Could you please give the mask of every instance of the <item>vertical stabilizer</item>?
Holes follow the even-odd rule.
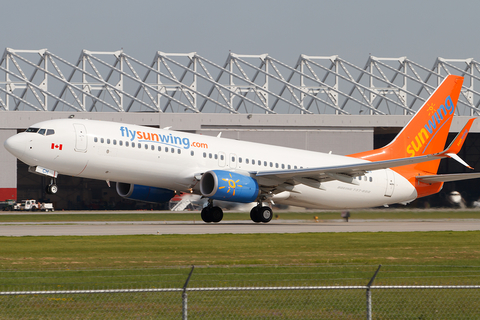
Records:
[[[444,150],[450,127],[456,108],[457,102],[463,83],[463,77],[449,74],[414,116],[395,138],[392,142],[382,148],[360,153],[349,155],[352,157],[373,161],[387,160],[431,154],[441,152]],[[425,162],[391,169],[401,174],[415,185],[415,176],[436,174],[439,166],[440,160]]]

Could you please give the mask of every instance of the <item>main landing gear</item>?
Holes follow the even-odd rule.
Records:
[[[273,217],[273,212],[271,208],[266,206],[262,206],[262,205],[261,201],[256,206],[251,209],[250,214],[251,220],[257,223],[263,222],[264,223],[268,223]]]
[[[216,222],[220,222],[223,218],[223,211],[220,207],[216,206],[213,206],[213,200],[209,199],[208,201],[208,205],[204,208],[202,209],[201,213],[201,217],[203,221],[208,223],[213,222],[218,223]]]
[[[209,223],[213,222],[216,223],[220,222],[223,218],[223,210],[217,206],[213,206],[213,200],[209,199],[206,207],[202,209],[201,213],[201,217],[204,222]],[[273,217],[273,212],[271,208],[266,206],[262,206],[261,201],[256,206],[252,208],[250,212],[250,216],[251,220],[257,223],[267,223],[271,221]]]
[[[50,184],[46,186],[46,193],[49,194],[56,194],[58,191],[58,186],[56,184],[56,180],[52,178]]]

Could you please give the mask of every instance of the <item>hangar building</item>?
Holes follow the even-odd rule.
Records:
[[[479,64],[473,59],[437,59],[430,69],[405,58],[379,58],[370,56],[363,68],[335,56],[311,56],[301,55],[295,64],[289,65],[268,55],[239,55],[231,53],[223,64],[217,64],[195,53],[179,54],[155,53],[152,61],[148,63],[140,61],[122,51],[110,52],[82,51],[77,61],[70,62],[47,50],[17,50],[6,48],[0,63],[0,142],[39,121],[69,117],[129,123],[209,135],[216,135],[221,132],[223,137],[345,155],[380,147],[390,142],[448,73],[465,76],[464,84],[451,130],[451,140],[470,117],[479,115]],[[4,149],[0,147],[0,201],[7,199],[36,199],[55,202],[57,209],[85,209],[149,207],[124,200],[117,195],[114,187],[109,188],[105,182],[62,176],[58,179],[59,193],[50,196],[45,193],[47,178],[28,173],[26,165],[18,161]],[[480,171],[480,123],[475,122],[460,156],[468,163]],[[457,189],[469,203],[480,197],[475,180],[445,184],[444,193]],[[466,172],[462,166],[451,160],[442,160],[441,172]],[[442,202],[441,195],[434,199],[427,199],[416,205],[428,205]]]

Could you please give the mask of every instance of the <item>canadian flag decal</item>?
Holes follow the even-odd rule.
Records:
[[[52,143],[51,145],[51,149],[57,149],[62,150],[62,146],[63,146],[62,144],[58,144]]]

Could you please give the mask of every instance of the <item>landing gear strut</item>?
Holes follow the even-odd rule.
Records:
[[[52,177],[50,184],[46,186],[46,193],[49,194],[56,194],[58,192],[58,188],[56,184],[56,179],[53,179]]]
[[[256,206],[251,209],[250,214],[251,220],[257,223],[261,222],[266,223],[268,223],[273,217],[273,212],[271,208],[266,206],[262,206],[262,205],[261,201]]]
[[[216,223],[220,222],[223,218],[223,211],[220,207],[216,206],[213,206],[213,200],[209,199],[208,201],[208,205],[204,208],[202,209],[201,213],[201,217],[204,222],[208,223],[212,222]]]

